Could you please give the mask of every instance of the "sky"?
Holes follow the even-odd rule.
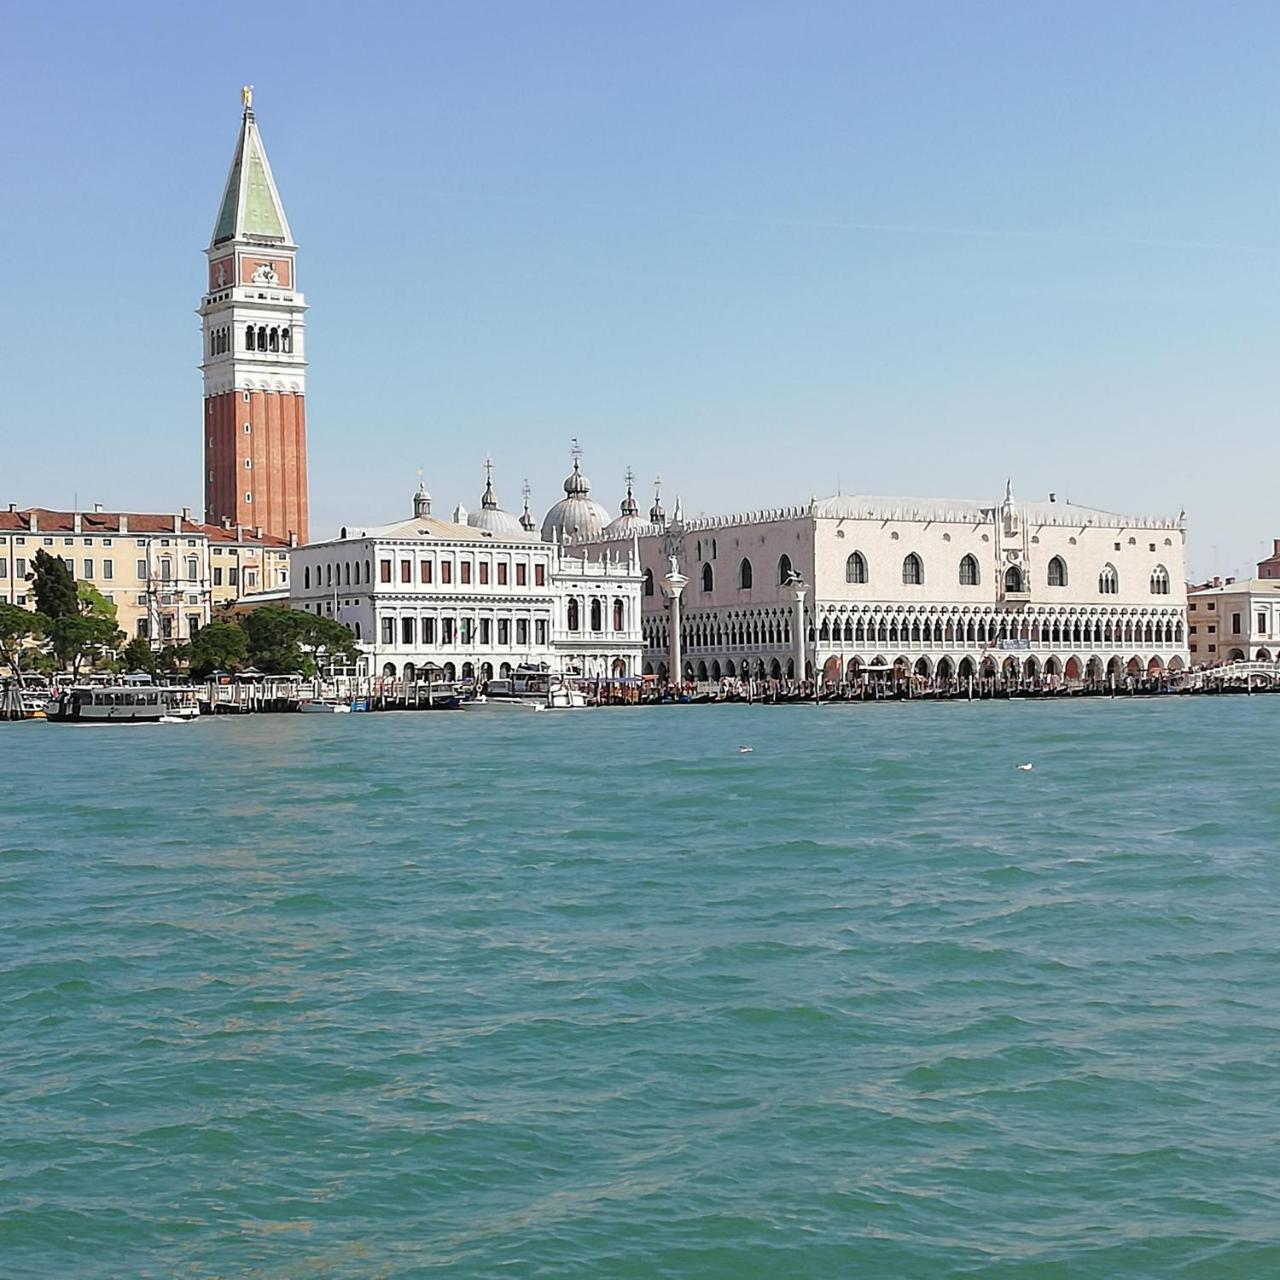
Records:
[[[1280,101],[1275,74],[1280,6],[1269,2],[860,3],[856,0],[424,3],[8,5],[0,93],[0,234],[8,251],[0,302],[0,502],[148,510],[202,509],[199,307],[207,246],[239,127],[241,84],[255,85],[255,111],[296,240],[307,315],[311,535],[407,514],[421,468],[440,512],[478,504],[488,452],[502,504],[516,510],[527,477],[538,517],[559,496],[576,436],[595,497],[616,512],[629,466],[645,510],[660,471],[668,510],[679,493],[688,516],[788,504],[835,492],[998,498],[1009,475],[1018,495],[1187,519],[1190,574],[1247,573],[1279,534],[1280,388]]]

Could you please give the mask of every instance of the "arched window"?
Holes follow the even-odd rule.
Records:
[[[615,599],[613,603],[613,631],[622,631],[624,624],[624,614],[623,603],[621,599]]]
[[[1098,585],[1099,592],[1103,594],[1118,594],[1118,575],[1114,566],[1107,563],[1099,574]]]
[[[567,609],[567,630],[577,632],[580,628],[580,617],[579,604],[576,598],[570,598]]]
[[[281,330],[281,348],[284,353],[292,353],[292,344],[291,329],[286,327]]]
[[[265,325],[258,327],[257,334],[257,349],[260,351],[267,351],[267,330]]]
[[[924,580],[922,559],[915,552],[908,554],[903,561],[902,576],[903,583],[907,585],[922,585]]]
[[[750,589],[753,584],[753,571],[751,563],[749,559],[743,558],[740,563],[739,570],[739,587],[743,589]]]
[[[1152,594],[1170,594],[1170,580],[1168,572],[1163,565],[1157,565],[1152,573],[1150,581],[1150,590]]]
[[[311,584],[311,571],[309,566],[304,566],[304,588],[309,589]]]
[[[788,555],[784,553],[780,558],[778,562],[778,583],[784,585],[788,583],[793,575],[793,570],[792,563]]]
[[[710,563],[705,563],[702,568],[701,579],[702,591],[707,594],[713,590],[714,582],[714,575],[712,567]]]
[[[974,586],[978,585],[980,580],[978,562],[972,554],[967,554],[960,560],[959,571],[959,585]]]
[[[274,327],[270,330],[269,339],[269,348],[271,352],[279,352],[279,332],[278,328]]]
[[[596,632],[601,631],[603,628],[601,604],[598,598],[591,601],[590,613],[591,631]]]
[[[247,325],[245,332],[245,343],[246,349],[250,351],[255,350],[256,346],[255,335],[255,328],[251,325]]]
[[[1050,561],[1047,567],[1047,576],[1046,580],[1049,587],[1065,587],[1068,581],[1067,568],[1064,560],[1060,557],[1055,555]]]
[[[349,586],[351,585],[351,566],[350,562],[344,562],[344,585]]]
[[[860,551],[855,551],[849,555],[846,561],[846,582],[852,584],[865,584],[869,581],[867,561]]]
[[[654,577],[652,569],[646,568],[644,572],[644,580],[643,593],[646,597],[650,597],[654,595]]]
[[[1004,577],[1005,592],[1024,592],[1024,576],[1020,567],[1012,564],[1006,571]]]

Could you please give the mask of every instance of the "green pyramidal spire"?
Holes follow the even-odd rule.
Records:
[[[212,239],[212,245],[240,238],[247,238],[290,243],[292,239],[254,116],[251,91],[245,89],[243,121]]]

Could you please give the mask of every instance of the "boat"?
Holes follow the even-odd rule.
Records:
[[[298,707],[299,712],[311,714],[336,714],[349,713],[353,710],[350,704],[333,699],[324,699],[308,699],[301,702]]]
[[[510,678],[490,679],[480,694],[463,704],[469,710],[519,708],[538,711],[586,708],[589,704],[586,696],[579,690],[572,687],[561,677],[538,668],[519,667]]]
[[[56,694],[45,703],[46,718],[53,723],[107,724],[112,723],[160,723],[189,722],[199,717],[199,691],[192,687],[135,684],[114,685],[77,685]]]
[[[42,720],[46,718],[45,708],[50,696],[50,690],[44,681],[27,677],[23,679],[8,679],[0,682],[0,720],[22,721],[27,720]]]

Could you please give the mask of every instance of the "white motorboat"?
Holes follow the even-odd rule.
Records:
[[[199,691],[193,687],[179,686],[133,685],[75,686],[52,697],[45,705],[46,718],[52,723],[79,723],[83,724],[189,722],[199,717]]]
[[[562,677],[544,671],[519,669],[511,677],[489,680],[483,693],[463,704],[466,709],[484,710],[514,708],[539,711],[586,708],[589,704],[586,695],[566,683]]]
[[[301,702],[298,708],[300,712],[310,714],[339,714],[351,712],[351,704],[332,699],[309,699]]]

